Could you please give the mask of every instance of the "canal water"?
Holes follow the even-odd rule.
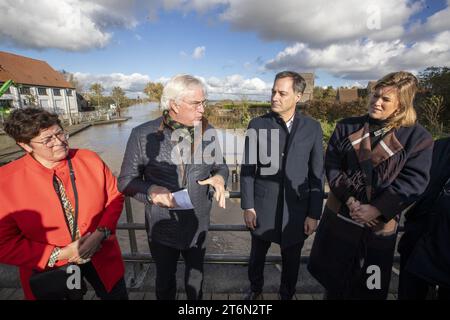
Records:
[[[122,111],[122,115],[132,117],[130,120],[121,123],[93,126],[71,137],[69,141],[72,148],[83,148],[92,150],[98,153],[116,176],[120,174],[120,169],[127,142],[132,129],[145,122],[158,118],[161,114],[156,102],[131,106]],[[209,232],[207,249],[208,253],[245,254],[249,254],[250,248],[250,234],[246,232],[236,232],[219,231],[215,232]],[[215,202],[211,213],[211,224],[243,224],[243,218],[239,199],[228,199],[226,203],[226,209],[218,208]],[[228,164],[233,164],[241,158],[241,148],[243,140],[243,131],[233,132],[218,129],[218,135]],[[132,199],[132,205],[134,222],[144,223],[144,205]],[[149,252],[146,231],[137,231],[138,247],[140,252]],[[128,231],[119,230],[118,235],[120,244],[123,252],[130,252]],[[275,244],[268,252],[274,254],[280,252]],[[119,222],[126,222],[125,210],[121,217]],[[233,187],[230,179],[228,186],[236,188],[236,183]]]

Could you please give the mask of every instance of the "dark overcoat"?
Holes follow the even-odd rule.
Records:
[[[284,247],[303,242],[306,237],[304,230],[304,221],[307,216],[316,219],[320,219],[323,201],[323,159],[322,130],[318,122],[299,113],[295,113],[290,134],[285,123],[277,114],[272,112],[256,118],[249,123],[245,147],[245,154],[241,172],[241,209],[255,208],[256,212],[256,228],[252,234],[265,240],[277,243]]]
[[[426,190],[422,197],[406,215],[405,228],[405,232],[399,243],[399,251],[407,262],[406,269],[418,276],[433,284],[450,288],[450,168],[450,137],[436,141],[434,145],[432,166],[430,173],[430,181]]]

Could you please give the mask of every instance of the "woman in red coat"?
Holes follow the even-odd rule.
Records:
[[[27,152],[25,156],[0,168],[0,263],[19,266],[22,285],[26,299],[42,298],[40,290],[48,290],[47,285],[36,288],[30,286],[30,278],[49,270],[72,263],[77,265],[83,279],[91,283],[98,297],[102,299],[127,299],[127,292],[124,280],[124,266],[119,245],[115,233],[117,222],[123,209],[123,195],[117,190],[116,179],[109,169],[96,153],[86,150],[69,149],[67,135],[63,130],[57,115],[35,108],[27,108],[13,111],[4,126],[5,132],[15,140],[17,144]],[[49,297],[53,299],[65,299],[70,297],[60,294]]]

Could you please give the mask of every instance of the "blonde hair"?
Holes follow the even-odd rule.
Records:
[[[411,73],[403,71],[399,71],[388,74],[379,80],[377,82],[374,87],[374,91],[381,88],[392,87],[396,89],[399,104],[399,108],[395,111],[393,115],[388,118],[388,128],[398,128],[402,126],[407,127],[413,126],[416,122],[417,116],[413,103],[419,84],[418,79]]]

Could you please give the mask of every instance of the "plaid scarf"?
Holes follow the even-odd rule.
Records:
[[[172,118],[169,114],[169,110],[164,110],[163,113],[163,120],[164,124],[168,126],[170,129],[175,130],[181,130],[182,134],[181,136],[184,138],[188,139],[190,143],[193,143],[194,139],[194,126],[187,126],[176,121],[172,119]]]

